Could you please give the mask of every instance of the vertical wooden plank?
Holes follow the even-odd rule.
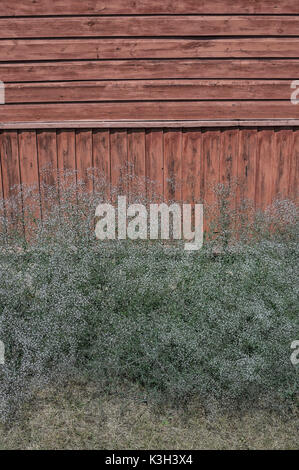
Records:
[[[91,192],[93,191],[93,183],[88,170],[93,167],[92,144],[92,130],[77,130],[76,133],[76,158],[77,180],[84,182],[86,191]]]
[[[146,181],[147,200],[155,202],[159,201],[163,196],[164,169],[163,146],[163,130],[159,129],[151,129],[146,131],[145,138],[145,149]]]
[[[98,130],[94,130],[92,135],[93,139],[93,165],[95,172],[95,188],[94,186],[95,191],[105,191],[105,197],[109,198],[110,196],[111,173],[110,150],[110,133],[108,129]]]
[[[58,130],[56,135],[57,143],[57,161],[59,181],[59,197],[61,209],[64,205],[67,211],[77,202],[76,179],[76,156],[75,135],[75,131],[66,129],[64,130]]]
[[[57,172],[57,153],[56,130],[37,131],[37,148],[39,171],[39,179],[41,199],[42,210],[43,214],[47,210],[54,208],[54,206],[58,201]]]
[[[20,169],[20,175],[22,184],[27,185],[34,185],[38,187],[39,176],[37,155],[36,136],[36,131],[24,131],[19,131],[19,147]]]
[[[16,195],[16,188],[13,187],[20,184],[19,159],[18,148],[18,140],[17,131],[3,131],[0,136],[0,154],[2,170],[2,179],[4,198],[8,198]]]
[[[219,171],[219,182],[227,184],[233,184],[237,179],[237,164],[238,160],[239,140],[239,129],[226,129],[221,132],[220,154]]]
[[[206,232],[210,232],[213,222],[218,215],[218,211],[216,206],[217,198],[215,191],[215,187],[219,182],[220,149],[220,130],[214,129],[208,129],[203,131],[202,138],[202,153],[203,185],[202,198],[204,205],[204,229]]]
[[[127,192],[128,186],[127,184],[128,180],[127,176],[128,168],[128,155],[127,132],[125,129],[118,129],[110,132],[110,141],[111,163],[111,178],[112,190],[115,196],[117,195],[123,195]]]
[[[56,184],[57,174],[57,154],[56,131],[54,130],[45,131],[37,131],[37,145],[38,159],[40,179],[40,185],[46,185],[53,186]]]
[[[95,130],[93,133],[93,166],[100,172],[109,184],[111,178],[110,169],[110,141],[109,130]]]
[[[288,129],[280,129],[273,133],[273,136],[275,140],[275,145],[276,151],[274,154],[273,152],[271,169],[269,169],[272,173],[272,194],[271,199],[274,199],[280,197],[284,198],[288,196],[289,188],[289,180],[290,176],[291,164],[291,157],[294,146],[294,134],[292,130]]]
[[[76,163],[75,134],[74,130],[70,130],[66,129],[67,130],[57,130],[57,163],[59,172],[67,171],[71,171],[75,172],[76,168]]]
[[[2,156],[0,152],[0,199],[3,199],[4,195],[3,188],[2,169]],[[0,139],[2,139],[3,132],[0,132]]]
[[[25,224],[25,232],[30,233],[30,223],[29,219],[32,217],[37,218],[41,217],[40,199],[39,190],[39,173],[37,153],[37,146],[36,131],[24,131],[19,131],[18,137],[19,147],[20,173],[20,178],[22,185],[24,188],[22,193],[23,197],[23,205]],[[27,187],[33,190],[28,191]]]
[[[223,184],[227,190],[231,193],[228,196],[230,200],[231,206],[232,209],[236,208],[237,202],[237,184],[238,162],[239,140],[239,129],[234,128],[229,130],[229,128],[221,131],[220,151],[219,172],[219,182]]]
[[[257,139],[257,129],[244,129],[240,129],[239,134],[239,144],[238,167],[238,179],[239,183],[238,192],[238,202],[247,201],[254,205],[255,201],[256,172]]]
[[[4,131],[0,136],[0,154],[2,174],[2,187],[4,200],[7,200],[6,207],[6,215],[10,218],[9,222],[14,229],[18,229],[22,214],[22,202],[20,190],[17,186],[21,183],[20,178],[19,163],[18,140],[17,131]]]
[[[299,184],[298,186],[299,160],[299,129],[295,128],[293,131],[293,148],[291,152],[290,165],[290,170],[288,182],[288,197],[297,201],[298,203],[298,198],[299,194],[298,190]]]
[[[145,133],[144,129],[134,129],[128,131],[128,162],[129,184],[129,191],[131,199],[145,197],[145,176],[146,172],[145,165]]]
[[[188,130],[182,132],[182,200],[185,202],[193,203],[200,200],[201,196],[201,163],[202,155],[201,140],[202,142],[200,129]]]
[[[263,129],[263,128],[258,131],[257,138],[257,153],[256,176],[256,183],[255,200],[257,208],[264,209],[271,204],[272,200],[272,161],[275,150],[274,129]]]
[[[0,217],[4,219],[1,219],[4,221],[5,214],[4,199],[3,201],[4,196],[3,191],[2,169],[2,162],[1,153],[0,156]],[[4,231],[4,226],[1,222],[0,224],[0,227],[1,231]],[[2,136],[3,132],[0,132],[0,139],[2,139]]]
[[[177,129],[173,130],[165,130],[164,133],[164,196],[166,201],[182,201],[182,172],[181,168],[182,148],[182,134],[181,129]]]
[[[207,206],[214,204],[216,201],[216,196],[214,192],[215,185],[219,182],[220,149],[220,130],[207,130],[203,132],[202,139],[202,147],[203,151],[202,156],[204,160],[204,201]]]

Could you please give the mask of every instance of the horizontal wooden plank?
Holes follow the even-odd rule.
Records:
[[[285,100],[290,99],[291,93],[291,81],[287,80],[163,80],[135,80],[127,81],[76,82],[29,83],[6,84],[5,98],[6,104],[15,103],[22,103],[91,101],[95,102],[106,101],[140,101],[157,100],[161,101],[170,100],[218,100],[224,99],[235,100],[241,99],[250,100],[272,100],[276,99]]]
[[[276,36],[299,36],[299,18],[295,16],[275,16],[265,15],[263,16],[175,16],[99,17],[16,18],[12,19],[0,19],[0,38],[28,38],[81,37],[117,37],[122,36],[126,37],[155,36],[243,36],[265,36],[269,35]]]
[[[122,59],[137,59],[150,58],[154,59],[173,58],[237,58],[242,57],[246,58],[279,57],[284,58],[299,57],[299,38],[269,38],[191,39],[140,39],[56,39],[30,40],[0,40],[0,61],[34,61],[45,60]]]
[[[299,127],[299,119],[262,119],[258,120],[198,120],[194,121],[190,120],[178,121],[167,120],[161,121],[111,121],[84,121],[80,120],[74,121],[30,121],[8,122],[0,122],[0,129],[74,129],[78,128],[91,129],[106,129],[129,128],[194,128],[245,127]]]
[[[20,105],[0,105],[0,122],[67,120],[138,120],[183,120],[230,119],[299,119],[299,106],[295,106],[289,101],[216,101],[210,102],[202,101],[194,102],[155,102],[77,103],[50,104],[46,106],[42,104]]]
[[[261,79],[297,79],[299,75],[299,59],[273,60],[262,59],[258,60],[218,60],[214,59],[208,60],[201,59],[179,60],[170,59],[168,60],[145,60],[103,61],[64,61],[57,63],[52,62],[17,64],[0,64],[0,78],[4,83],[17,82],[83,80],[152,79],[199,78],[203,79],[216,78],[229,78],[236,79],[240,78]]]
[[[297,0],[260,0],[256,1],[250,0],[213,0],[213,3],[209,0],[138,0],[138,2],[131,0],[94,0],[90,1],[74,0],[1,0],[0,5],[0,16],[23,16],[46,15],[90,15],[94,14],[99,15],[124,14],[216,14],[246,14],[250,13],[269,14],[278,14],[299,13],[299,5]]]

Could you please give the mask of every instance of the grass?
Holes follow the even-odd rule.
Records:
[[[157,405],[153,403],[143,403],[141,392],[135,389],[126,390],[119,388],[114,395],[103,394],[96,384],[82,382],[69,385],[59,391],[55,388],[45,389],[39,393],[24,407],[21,420],[8,427],[0,427],[0,450],[18,449],[29,450],[58,449],[76,450],[80,449],[131,450],[151,449],[155,450],[234,449],[238,450],[249,449],[298,449],[298,415],[283,417],[275,412],[257,411],[249,410],[242,414],[211,410],[207,412],[195,399],[184,408]]]
[[[247,201],[236,207],[231,191],[222,186],[215,187],[215,205],[207,208],[205,215],[210,231],[206,236],[204,248],[198,252],[184,252],[181,242],[115,241],[100,242],[94,238],[94,208],[105,197],[106,189],[102,187],[92,195],[86,193],[83,184],[64,189],[60,183],[58,195],[54,187],[42,192],[42,200],[28,192],[28,198],[37,202],[35,209],[29,211],[24,187],[11,203],[4,201],[0,239],[0,338],[5,344],[5,364],[0,371],[0,443],[5,448],[161,448],[161,443],[167,448],[293,448],[298,404],[298,368],[290,362],[291,344],[298,336],[298,220],[296,203],[278,200],[265,212],[256,212]],[[33,217],[41,204],[43,215],[42,223]]]

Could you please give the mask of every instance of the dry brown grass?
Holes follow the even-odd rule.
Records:
[[[92,385],[76,384],[59,391],[51,389],[38,394],[33,401],[24,408],[22,418],[9,427],[0,427],[0,450],[17,449],[29,450],[46,449],[96,449],[117,450],[128,449],[132,450],[151,449],[171,450],[176,449],[296,449],[298,445],[298,415],[286,420],[274,413],[258,412],[251,412],[238,416],[221,415],[217,413],[205,413],[198,404],[192,403],[186,410],[179,410],[164,406],[159,407],[143,402],[136,390],[125,391],[117,396],[104,396]]]

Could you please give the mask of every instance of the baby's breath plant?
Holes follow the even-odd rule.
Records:
[[[57,185],[43,187],[40,193],[34,188],[20,188],[14,201],[1,201],[0,272],[0,339],[5,343],[5,364],[0,366],[0,421],[10,420],[23,403],[39,388],[84,377],[95,382],[104,390],[116,391],[120,383],[133,383],[140,386],[149,400],[162,399],[179,405],[195,397],[208,406],[214,403],[232,408],[265,406],[282,409],[295,404],[298,397],[298,368],[290,362],[291,342],[298,338],[298,228],[296,203],[284,200],[277,201],[264,212],[256,212],[251,204],[243,201],[239,208],[224,201],[222,197],[231,198],[230,188],[216,187],[219,207],[214,210],[214,219],[209,224],[212,234],[199,252],[185,252],[182,242],[138,241],[98,241],[94,234],[94,213],[98,202],[114,200],[118,192],[92,170],[91,177],[93,192],[87,192],[86,182],[81,182],[72,172],[58,175]],[[126,185],[130,201],[149,203],[142,191],[150,182],[135,181],[130,173]],[[150,194],[155,202],[162,199],[151,189]]]

